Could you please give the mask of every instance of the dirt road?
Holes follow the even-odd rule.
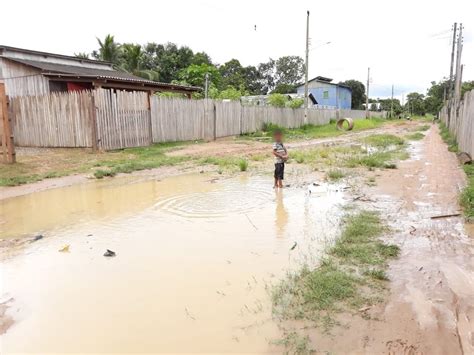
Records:
[[[472,236],[464,226],[462,217],[431,219],[430,217],[459,211],[458,194],[465,181],[464,172],[459,168],[455,155],[449,152],[439,135],[437,126],[432,126],[424,140],[413,144],[412,158],[400,164],[398,170],[382,171],[375,187],[368,187],[365,192],[377,201],[371,206],[380,210],[395,231],[391,241],[399,245],[402,251],[399,259],[390,265],[390,295],[386,303],[369,311],[370,321],[357,315],[343,319],[350,324],[348,328],[340,328],[332,332],[333,336],[318,336],[315,340],[319,350],[328,350],[332,353],[448,354],[474,354],[474,246]]]

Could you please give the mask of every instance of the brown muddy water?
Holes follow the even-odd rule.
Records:
[[[273,191],[271,178],[245,175],[229,178],[218,178],[205,173],[145,181],[132,177],[118,178],[40,192],[2,201],[0,209],[1,239],[30,238],[39,233],[46,236],[41,240],[9,248],[1,265],[1,299],[11,299],[6,313],[15,322],[0,339],[2,353],[127,352],[247,352],[261,353],[280,350],[271,342],[281,336],[281,323],[272,317],[269,289],[287,272],[304,263],[314,264],[323,250],[336,236],[344,200],[343,193],[335,185],[311,186],[312,194],[306,186]],[[103,256],[107,248],[115,251],[117,256],[109,259]],[[58,251],[69,244],[69,252]]]

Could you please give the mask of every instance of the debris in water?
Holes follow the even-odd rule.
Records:
[[[412,235],[414,235],[414,234],[416,231],[417,230],[414,226],[410,226],[411,229],[409,233]]]
[[[223,292],[217,290],[216,293],[222,296],[226,296],[227,295]]]
[[[250,217],[246,214],[245,215],[249,222],[254,228],[255,230],[259,230],[258,229],[255,224],[251,221]]]
[[[115,252],[108,249],[107,250],[104,254],[105,257],[115,257],[116,255],[116,253]]]
[[[296,248],[297,244],[296,240],[290,250],[294,250]]]
[[[37,235],[33,238],[32,242],[34,242],[40,240],[44,238],[44,236],[40,234],[41,235]]]
[[[433,216],[429,217],[432,219],[438,219],[445,218],[456,217],[461,215],[461,213],[452,213],[454,214],[449,214]]]
[[[418,271],[422,271],[424,267],[422,265],[418,270]]]
[[[185,312],[187,316],[193,320],[196,320],[196,318],[190,314],[190,313],[186,307],[185,308]]]
[[[70,250],[70,245],[67,245],[63,246],[63,248],[59,249],[59,252],[69,252]]]
[[[365,312],[371,309],[371,307],[369,306],[365,306],[367,307],[363,307],[358,310],[360,312]]]

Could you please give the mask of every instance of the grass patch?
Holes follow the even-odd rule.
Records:
[[[330,137],[342,135],[349,133],[346,131],[339,131],[336,127],[335,121],[331,121],[329,124],[323,125],[316,125],[310,124],[304,125],[298,128],[287,129],[274,124],[268,123],[264,124],[261,130],[256,132],[242,135],[242,138],[247,139],[253,139],[251,138],[259,139],[266,138],[270,139],[272,136],[274,131],[278,129],[284,132],[287,140],[305,140]],[[380,118],[371,118],[369,119],[355,120],[355,124],[354,129],[350,132],[372,129],[382,126],[387,120]]]
[[[328,171],[326,175],[327,179],[331,181],[337,181],[345,177],[345,173],[342,170],[338,169],[335,169]]]
[[[225,157],[206,157],[199,159],[198,163],[201,164],[214,165],[218,167],[220,171],[229,170],[234,170],[236,169],[240,171],[245,171],[248,169],[249,163],[247,159],[234,157],[235,156],[229,156]]]
[[[382,290],[380,282],[389,279],[385,273],[387,262],[390,258],[398,256],[400,250],[398,246],[383,243],[379,238],[387,229],[376,212],[360,211],[346,217],[344,227],[340,237],[332,248],[328,249],[328,255],[318,268],[311,269],[306,265],[295,273],[289,275],[272,289],[273,312],[284,319],[307,319],[323,325],[335,323],[326,321],[335,312],[350,310],[365,304],[372,304],[380,300],[379,295],[374,295],[373,290]]]
[[[474,165],[464,165],[464,169],[468,178],[468,183],[461,193],[460,198],[460,203],[463,208],[465,216],[470,222],[474,221]]]
[[[425,135],[419,132],[415,132],[417,133],[410,134],[405,136],[406,139],[409,140],[415,141],[422,140],[425,136]]]
[[[440,134],[443,140],[448,146],[448,150],[452,152],[459,152],[458,145],[455,138],[449,131],[449,130],[446,125],[442,122],[439,123],[440,130]]]
[[[431,126],[429,125],[424,125],[416,127],[415,131],[419,131],[420,132],[429,130]]]
[[[391,146],[401,146],[404,144],[404,140],[401,138],[397,136],[389,134],[375,134],[377,135],[372,135],[364,139],[363,141],[368,144],[374,147],[381,148],[387,148]]]

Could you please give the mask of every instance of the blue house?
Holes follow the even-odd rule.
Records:
[[[332,83],[332,79],[319,76],[308,81],[309,97],[313,104],[317,107],[347,109],[351,109],[352,95],[352,90],[348,87],[343,85]],[[303,84],[297,88],[297,93],[303,95],[305,90],[305,85]]]

